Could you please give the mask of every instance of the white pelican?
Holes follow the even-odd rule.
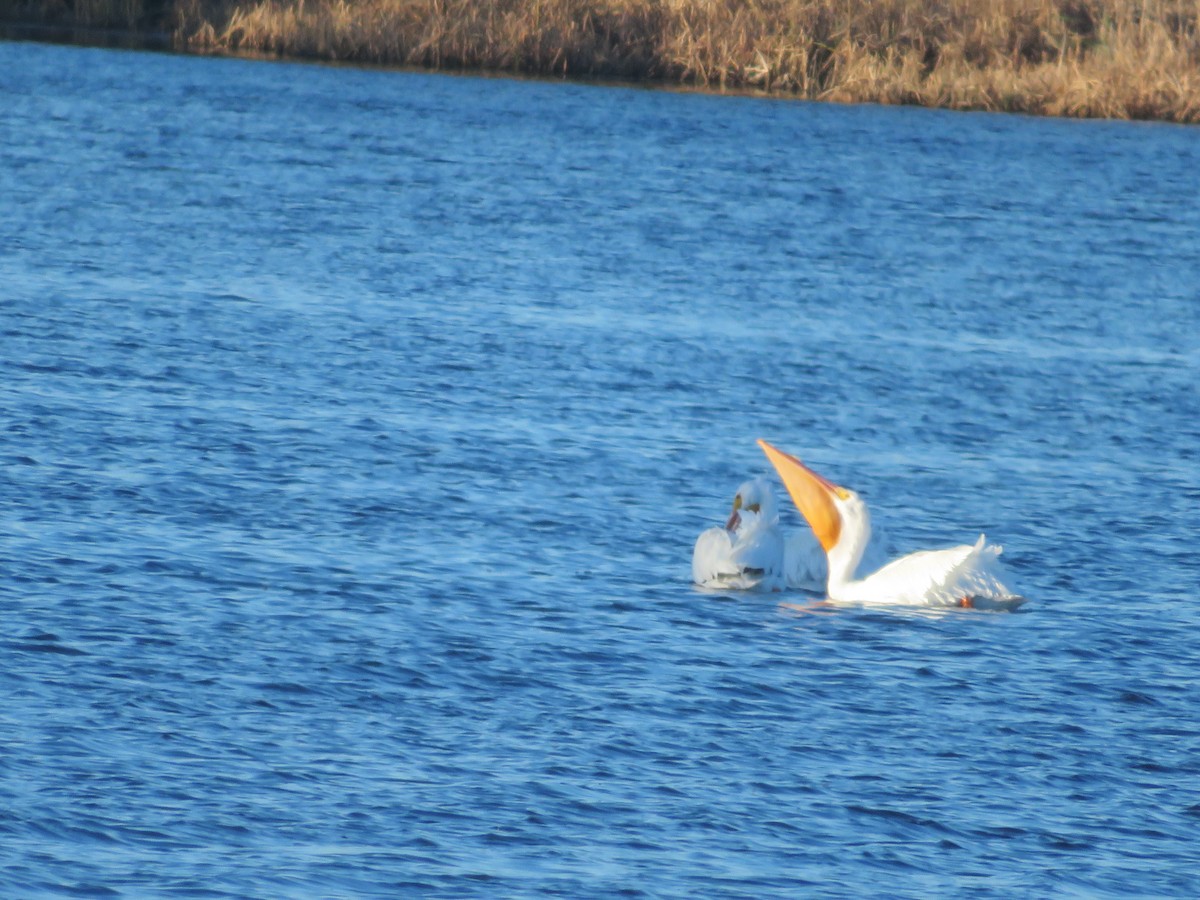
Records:
[[[922,551],[906,555],[861,578],[855,576],[871,534],[870,516],[863,500],[853,491],[830,482],[803,464],[800,460],[759,439],[758,443],[778,472],[794,502],[811,527],[828,560],[827,594],[831,601],[842,603],[935,606],[954,606],[1013,609],[1025,601],[1004,586],[998,558],[1003,548],[986,544],[983,534],[975,544],[940,550]]]
[[[702,586],[727,589],[754,589],[779,590],[785,585],[784,558],[784,541],[778,529],[778,517],[773,489],[767,481],[761,477],[742,483],[735,496],[731,514],[724,527],[712,527],[701,533],[694,547],[692,566],[694,582]]]
[[[750,589],[780,590],[784,588],[824,591],[827,579],[827,565],[824,551],[808,528],[785,535],[781,534],[774,490],[768,481],[759,477],[741,484],[735,496],[731,514],[725,526],[708,528],[696,541],[693,556],[693,579],[696,584],[712,588],[745,590]],[[872,540],[867,548],[867,559],[884,562],[879,542]]]

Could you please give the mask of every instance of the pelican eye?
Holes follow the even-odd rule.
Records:
[[[754,503],[746,507],[750,511],[756,513],[760,513],[760,504]]]

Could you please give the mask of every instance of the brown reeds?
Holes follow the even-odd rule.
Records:
[[[659,30],[660,6],[655,2],[599,3],[592,0],[322,0],[252,0],[221,21],[205,19],[181,37],[193,49],[245,51],[334,60],[379,63],[429,68],[480,69],[540,74],[651,78],[662,77],[653,37]]]
[[[410,66],[651,80],[723,90],[760,90],[822,100],[892,103],[1058,115],[1200,122],[1200,0],[72,0],[76,4],[174,4],[171,19],[178,47],[201,52],[253,53]]]
[[[1200,0],[660,0],[250,0],[221,22],[202,21],[184,36],[192,46],[430,67],[474,68],[549,74],[645,78],[720,89],[758,89],[834,101],[895,103],[1060,115],[1200,121]]]

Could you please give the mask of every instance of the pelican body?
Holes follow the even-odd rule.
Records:
[[[751,589],[780,590],[786,583],[784,568],[784,541],[778,529],[778,516],[773,488],[764,478],[756,478],[742,484],[735,495],[731,514],[724,527],[712,527],[701,533],[694,547],[692,567],[694,583],[711,588],[745,590]]]
[[[1003,548],[988,544],[982,534],[975,544],[908,554],[860,577],[858,571],[871,535],[870,517],[865,502],[853,491],[826,480],[796,458],[759,439],[758,443],[778,472],[793,501],[810,526],[828,561],[827,594],[832,602],[871,605],[957,606],[1012,609],[1025,601],[1006,587],[998,560]]]

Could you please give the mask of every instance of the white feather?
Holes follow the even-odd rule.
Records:
[[[803,590],[815,593],[825,593],[828,580],[828,564],[826,555],[810,528],[806,526],[787,534],[784,540],[784,567],[786,583],[789,588]],[[888,542],[885,535],[877,532],[872,534],[857,572],[872,572],[886,564]]]
[[[695,544],[692,564],[693,582],[709,588],[741,590],[780,590],[787,584],[784,569],[784,543],[778,528],[778,517],[773,490],[765,479],[757,478],[742,484],[735,500],[736,523],[733,529],[714,527],[702,532]]]
[[[876,570],[860,563],[863,554],[860,548],[870,538],[870,518],[864,502],[851,490],[846,498],[835,500],[842,522],[841,538],[828,554],[830,576],[828,584],[829,598],[838,603],[940,606],[970,606],[978,608],[1015,608],[1025,601],[1004,584],[1005,573],[999,562],[1002,547],[987,544],[983,534],[975,544],[908,554]],[[863,577],[855,577],[858,571],[870,572]]]

